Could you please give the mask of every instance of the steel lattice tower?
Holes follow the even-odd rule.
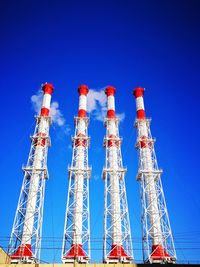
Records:
[[[50,143],[49,128],[51,121],[49,116],[51,96],[53,91],[53,85],[46,83],[42,87],[44,94],[41,111],[39,116],[36,116],[36,125],[34,133],[31,138],[32,142],[27,164],[23,169],[24,173],[24,177],[20,195],[10,239],[9,248],[8,252],[11,258],[11,262],[16,263],[38,263],[40,258],[41,236],[42,228],[43,210],[45,187],[45,183],[48,178],[47,163],[47,154]]]
[[[121,144],[122,140],[119,136],[119,128],[118,130],[119,120],[115,114],[115,103],[114,96],[116,91],[114,87],[108,86],[105,92],[108,99],[108,107],[107,116],[105,120],[106,136],[104,139],[104,146],[106,150],[105,168],[103,170],[103,177],[105,185],[104,190],[104,236],[103,259],[105,263],[119,263],[117,262],[129,263],[132,261],[133,257],[131,235],[129,217],[125,184],[125,177],[126,169],[123,167],[121,151]]]
[[[141,184],[142,219],[141,217],[143,237],[143,256],[144,262],[155,263],[175,263],[176,259],[176,254],[169,219],[162,185],[160,175],[161,177],[162,171],[158,167],[154,146],[155,139],[152,138],[150,127],[150,119],[146,118],[143,99],[144,89],[142,88],[136,88],[133,93],[136,99],[137,118],[136,121],[135,126],[137,130],[137,140],[136,144],[139,154],[139,167],[137,179]]]
[[[78,115],[75,119],[75,134],[72,140],[73,152],[72,157],[72,161],[71,165],[68,170],[69,174],[68,196],[67,200],[65,221],[63,241],[62,254],[62,259],[63,263],[75,263],[73,262],[87,263],[90,258],[90,229],[89,206],[89,180],[91,173],[91,169],[88,165],[88,148],[89,144],[88,129],[89,120],[86,116],[86,108],[88,88],[86,85],[82,85],[78,88],[79,96],[79,108]]]

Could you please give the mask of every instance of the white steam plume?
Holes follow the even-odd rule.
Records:
[[[88,112],[94,120],[103,121],[106,116],[107,110],[107,98],[104,91],[105,91],[105,87],[101,89],[99,91],[95,89],[90,89],[87,98],[87,110]],[[124,113],[116,114],[120,120],[121,121],[123,121],[125,117],[125,113],[123,112]]]
[[[65,125],[65,120],[63,115],[60,109],[59,108],[59,103],[57,101],[53,101],[51,104],[50,113],[51,118],[53,123],[60,127]],[[43,93],[40,89],[37,94],[31,96],[31,101],[33,108],[36,113],[39,113],[41,108],[43,96]]]

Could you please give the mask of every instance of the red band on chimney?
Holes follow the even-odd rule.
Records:
[[[136,98],[144,95],[144,88],[138,87],[139,88],[135,88],[133,92],[133,94]]]
[[[79,94],[81,95],[85,95],[86,96],[88,94],[89,90],[87,85],[80,85],[78,89]]]
[[[42,107],[40,115],[46,117],[48,117],[49,113],[49,109],[48,109],[44,107]]]
[[[42,89],[44,92],[44,94],[48,94],[52,95],[52,94],[54,90],[54,88],[52,84],[48,83],[47,83],[43,85]]]
[[[108,110],[107,113],[107,117],[110,118],[115,118],[115,111],[113,110]]]
[[[78,117],[86,117],[86,111],[82,109],[81,108],[78,112]]]
[[[113,86],[110,86],[106,87],[105,93],[107,96],[107,97],[112,95],[113,97],[115,94],[116,90]]]
[[[138,110],[137,113],[137,118],[140,119],[145,119],[146,115],[145,116],[145,111],[143,110]]]

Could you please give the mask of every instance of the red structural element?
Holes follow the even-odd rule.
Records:
[[[86,145],[85,135],[84,135],[80,133],[79,135],[78,133],[78,139],[76,139],[75,144],[76,147],[82,146],[85,147]]]
[[[49,115],[49,109],[44,107],[43,108],[42,106],[40,115],[44,117],[48,117]]]
[[[53,93],[54,89],[53,85],[49,83],[45,83],[42,88],[42,89],[44,92],[44,94],[50,94],[51,95]]]
[[[120,245],[113,244],[112,247],[111,251],[108,257],[110,259],[120,259],[118,258],[124,257],[128,260],[130,260],[130,258],[126,253],[123,247]]]
[[[35,138],[34,139],[34,143],[32,143],[36,146],[43,146],[44,147],[46,143],[46,134],[44,133],[38,133],[37,137]]]
[[[114,135],[110,135],[109,138],[108,143],[108,147],[112,147],[113,146],[118,147],[120,143],[120,141],[118,140],[116,140],[116,136]]]
[[[86,110],[80,109],[78,112],[78,117],[86,117]]]
[[[111,86],[107,86],[105,92],[106,95],[109,96],[114,96],[116,91],[115,87]]]
[[[171,258],[171,257],[162,246],[163,245],[153,245],[152,247],[152,251],[151,258],[154,260],[162,260]]]
[[[15,254],[14,252],[14,254],[10,256],[12,260],[13,259],[16,259],[24,257],[32,257],[31,245],[29,244],[25,244],[27,245],[23,245],[19,247],[18,248],[16,252]]]
[[[115,118],[115,111],[113,110],[108,110],[107,113],[107,117],[110,118]]]
[[[80,85],[78,89],[79,94],[81,95],[85,95],[86,96],[88,94],[89,90],[87,85]]]
[[[133,94],[136,98],[144,95],[144,88],[138,87],[133,90]]]
[[[151,148],[152,147],[152,143],[153,141],[148,139],[147,137],[143,136],[142,136],[140,141],[139,142],[140,147],[143,148]]]
[[[85,259],[89,258],[85,255],[85,252],[84,252],[81,244],[72,244],[70,249],[67,255],[63,257],[66,259],[70,259],[78,257],[83,257]]]
[[[146,115],[145,116],[145,111],[143,110],[138,110],[137,113],[137,118],[140,119],[145,119]]]

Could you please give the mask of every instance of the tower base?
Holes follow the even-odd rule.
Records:
[[[75,245],[76,244],[72,244],[70,249],[66,256],[63,257],[62,260],[63,263],[72,263],[76,262],[81,263],[88,263],[88,259],[89,260],[84,251],[81,244]]]
[[[11,263],[30,263],[28,264],[36,263],[36,259],[34,258],[32,254],[31,246],[30,244],[27,244],[19,246],[17,250],[14,254],[10,255]]]
[[[124,249],[121,245],[117,245],[113,244],[112,247],[111,251],[110,251],[109,255],[105,261],[105,263],[130,263],[131,261],[131,257],[127,255]]]
[[[168,254],[166,250],[161,246],[163,245],[153,245],[152,248],[152,253],[150,257],[150,261],[148,262],[153,263],[175,263],[176,261],[176,259]]]

